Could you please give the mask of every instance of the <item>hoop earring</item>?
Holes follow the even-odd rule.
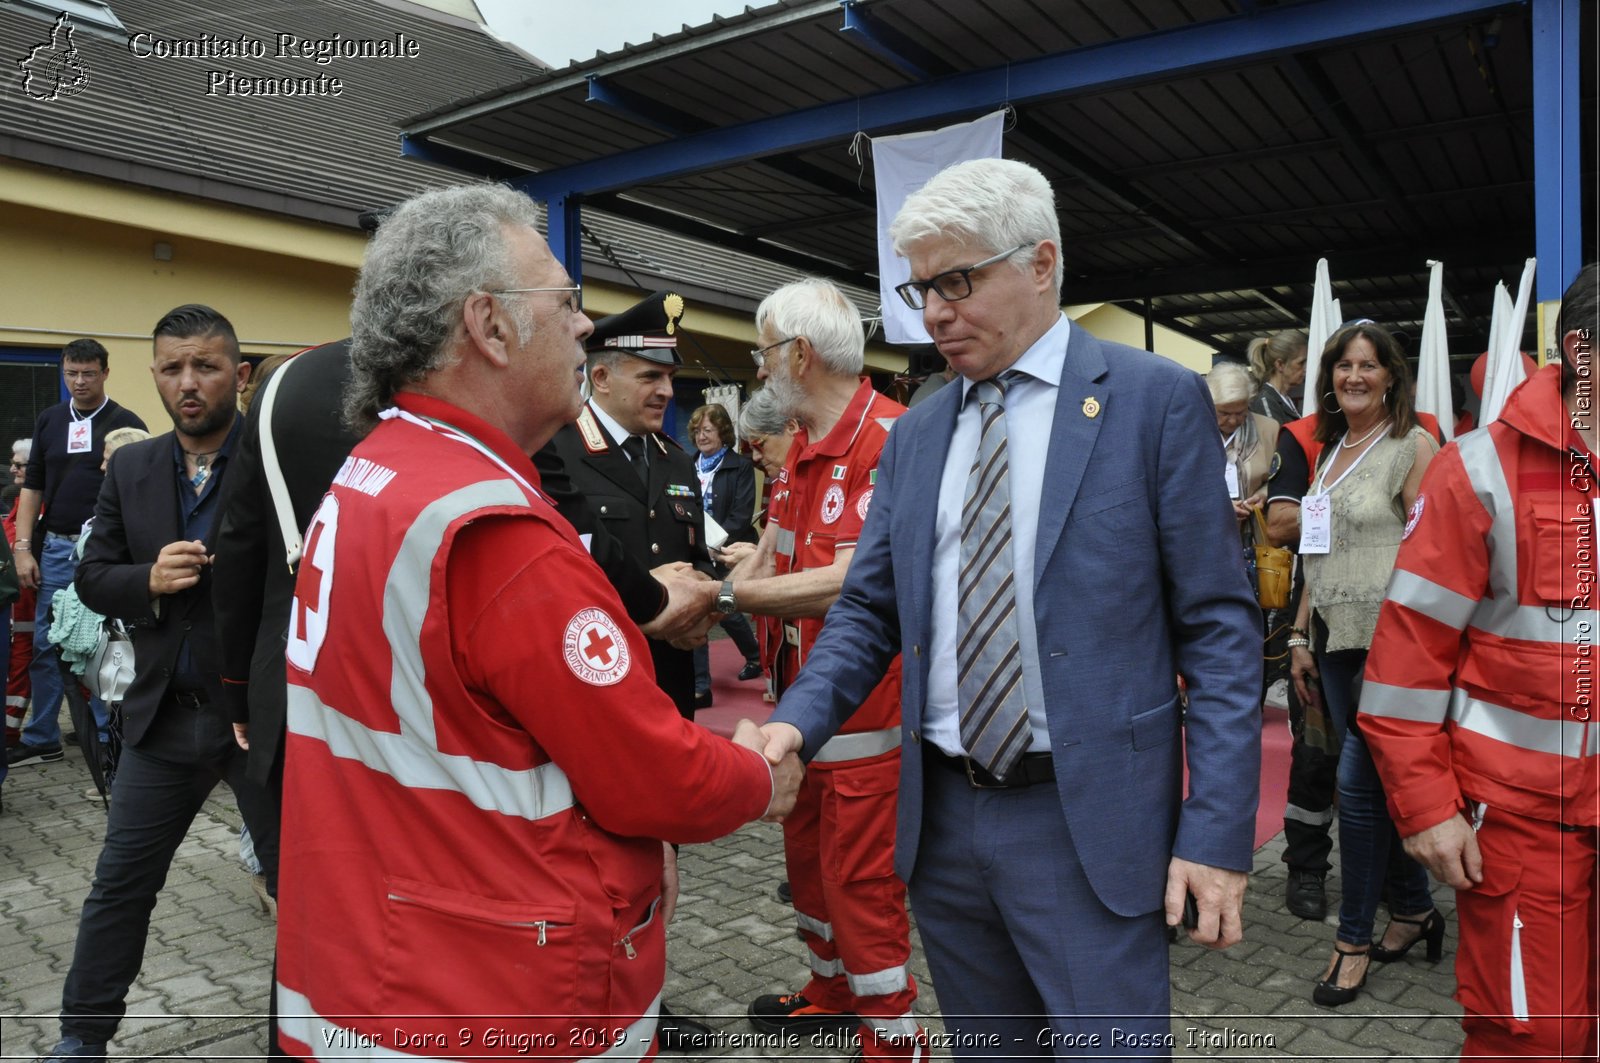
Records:
[[[1335,401],[1333,409],[1329,409],[1323,401],[1319,401],[1319,407],[1324,413],[1335,414],[1342,412],[1338,406],[1337,401],[1336,393],[1330,390],[1322,396],[1322,400],[1325,400],[1330,397],[1334,397]]]

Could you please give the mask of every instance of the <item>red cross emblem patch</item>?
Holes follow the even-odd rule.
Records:
[[[626,676],[631,664],[631,655],[624,635],[606,612],[597,608],[586,608],[577,613],[567,624],[563,639],[563,657],[571,671],[581,680],[594,686],[608,686],[616,683]]]

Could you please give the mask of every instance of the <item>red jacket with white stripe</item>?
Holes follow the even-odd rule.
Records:
[[[811,443],[803,426],[796,434],[787,457],[782,481],[790,491],[784,508],[773,513],[778,524],[776,566],[778,576],[830,566],[839,550],[854,550],[871,504],[879,458],[893,421],[906,411],[905,407],[874,390],[869,380],[863,379],[837,424],[824,438]],[[900,725],[900,660],[897,655],[880,683],[838,733],[885,732]],[[824,625],[825,617],[808,617],[783,622],[798,636],[798,646],[780,644],[779,651],[802,667]],[[856,745],[854,753],[876,756],[900,748],[898,733],[882,735],[885,748]],[[834,747],[841,752],[821,757],[824,762],[851,758],[852,746],[847,742]]]
[[[1537,372],[1511,396],[1500,420],[1445,447],[1428,468],[1408,522],[1370,653],[1360,705],[1360,727],[1381,773],[1396,826],[1407,837],[1447,819],[1471,800],[1529,817],[1591,828],[1600,822],[1600,729],[1593,720],[1596,628],[1594,475],[1583,455],[1569,447],[1571,424],[1561,398],[1558,365]]]
[[[389,1048],[431,1060],[526,1055],[638,1059],[648,1054],[666,965],[659,902],[664,840],[691,842],[713,839],[764,813],[772,782],[764,759],[682,719],[654,681],[648,646],[571,528],[538,491],[534,465],[499,430],[444,402],[403,394],[400,415],[385,420],[353,451],[308,531],[290,624],[288,716],[278,966],[283,1034],[297,1056],[349,1058],[350,1049]]]

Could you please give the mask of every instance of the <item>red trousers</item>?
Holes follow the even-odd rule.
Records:
[[[1600,942],[1597,938],[1597,829],[1592,827],[1571,831],[1559,825],[1488,808],[1477,836],[1483,860],[1483,883],[1456,894],[1460,939],[1456,968],[1458,1000],[1464,1008],[1463,1027],[1467,1035],[1461,1058],[1475,1061],[1537,1057],[1554,1060],[1596,1059],[1596,1018],[1600,1005]]]
[[[925,1036],[911,1013],[917,986],[907,966],[910,955],[909,924],[905,904],[906,888],[892,870],[901,753],[897,750],[876,757],[831,763],[813,762],[807,771],[795,809],[784,821],[785,858],[798,924],[810,952],[811,978],[802,992],[809,1002],[829,1010],[858,1013],[862,1018],[861,1045],[867,1059],[911,1059],[926,1054]]]

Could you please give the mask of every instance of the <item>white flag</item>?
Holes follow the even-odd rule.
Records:
[[[908,308],[893,288],[909,280],[909,262],[895,254],[887,229],[906,198],[940,171],[956,163],[973,159],[1000,157],[1005,113],[1002,109],[967,123],[921,132],[872,139],[878,216],[880,291],[885,339],[892,344],[925,344],[932,341],[923,326],[921,312]]]
[[[1446,443],[1453,439],[1454,412],[1450,381],[1447,328],[1443,302],[1443,262],[1432,261],[1428,300],[1425,309],[1419,349],[1419,364],[1415,406],[1418,411],[1432,414],[1438,421]]]

